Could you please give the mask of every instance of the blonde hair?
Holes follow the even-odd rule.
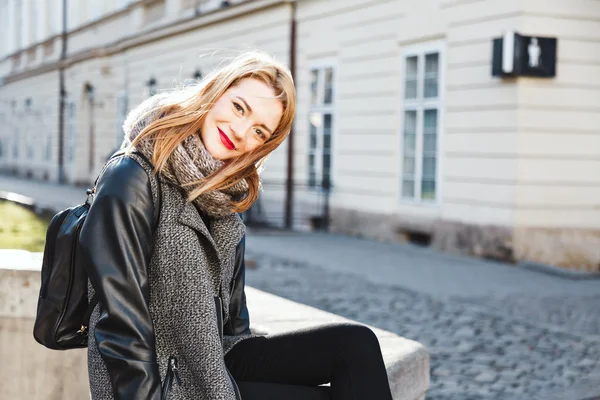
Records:
[[[162,117],[148,124],[132,142],[130,149],[144,138],[152,140],[154,149],[152,160],[156,173],[162,171],[173,151],[187,138],[200,130],[211,106],[230,88],[249,78],[259,80],[271,88],[283,106],[282,117],[272,136],[263,144],[252,151],[225,162],[224,166],[203,180],[189,183],[188,186],[199,186],[188,193],[188,201],[192,201],[205,192],[229,188],[243,179],[247,180],[249,191],[245,198],[233,203],[233,212],[241,212],[246,210],[258,199],[260,182],[258,173],[267,157],[282,143],[291,130],[296,108],[296,95],[293,79],[288,68],[265,53],[253,51],[243,53],[224,66],[214,71],[201,80],[198,86],[175,92],[167,96],[167,100],[159,107],[158,112]]]

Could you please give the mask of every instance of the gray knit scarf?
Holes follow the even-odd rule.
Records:
[[[225,163],[214,158],[206,149],[201,140],[200,133],[197,132],[184,140],[169,157],[165,166],[160,173],[167,181],[181,188],[188,194],[199,186],[206,178],[220,169]],[[247,181],[243,179],[227,189],[213,190],[202,194],[192,201],[196,208],[212,217],[225,217],[233,212],[233,202],[242,200],[248,193],[249,187]],[[129,148],[132,142],[146,126],[160,117],[160,113],[157,108],[168,95],[157,95],[146,100],[132,111],[128,116],[123,126],[125,134],[124,142],[120,148]],[[138,151],[152,161],[154,146],[150,139],[145,138],[137,143],[134,150]]]

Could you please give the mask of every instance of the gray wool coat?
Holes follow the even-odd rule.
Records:
[[[169,398],[175,400],[218,400],[236,400],[236,395],[224,362],[224,356],[235,344],[251,335],[219,337],[214,297],[222,297],[225,323],[229,317],[230,285],[233,277],[236,248],[245,234],[245,227],[239,215],[234,213],[222,218],[212,220],[208,228],[195,206],[187,201],[179,189],[161,180],[158,190],[158,178],[153,175],[151,167],[139,156],[133,154],[126,156],[135,160],[149,175],[154,206],[160,203],[160,218],[154,231],[153,245],[148,270],[149,300],[147,304],[154,331],[156,355],[161,381],[165,377],[169,356],[178,357],[181,385],[173,385]],[[108,400],[114,398],[109,374],[99,348],[99,337],[94,327],[105,310],[100,302],[91,316],[89,327],[88,361],[91,395],[93,400]],[[114,170],[111,178],[101,175],[98,186],[102,186],[103,179],[116,179]],[[89,213],[88,219],[94,215],[94,203]],[[93,285],[90,284],[90,299],[94,292]],[[132,234],[125,232],[116,234]]]

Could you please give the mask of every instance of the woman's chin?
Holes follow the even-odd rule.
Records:
[[[205,146],[207,151],[209,152],[214,159],[218,160],[223,161],[229,158],[231,158],[231,156],[230,152],[221,145],[216,146],[216,148],[212,147],[214,146]]]

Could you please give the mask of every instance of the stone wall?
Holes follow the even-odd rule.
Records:
[[[433,233],[434,225],[434,220],[421,217],[415,217],[408,215],[389,215],[381,213],[377,213],[338,208],[331,208],[331,214],[330,231],[349,235],[357,237],[363,237],[388,242],[397,242],[410,241],[410,236],[415,235],[424,235],[429,236]]]
[[[515,228],[514,233],[514,250],[515,258],[519,260],[534,261],[539,263],[556,265],[565,268],[590,272],[600,272],[600,230],[556,228],[552,229],[540,228]]]
[[[551,229],[522,227],[512,228],[493,225],[478,225],[439,219],[435,220],[419,217],[394,214],[390,215],[335,208],[331,212],[331,231],[348,235],[373,239],[388,242],[416,242],[420,244],[429,244],[436,249],[454,254],[466,255],[512,263],[519,262],[531,262],[552,265],[585,272],[600,272],[600,230],[565,228],[555,228]]]
[[[438,221],[434,226],[432,243],[435,248],[444,251],[456,254],[462,254],[501,261],[508,262],[515,262],[513,247],[512,229],[508,228],[490,225],[478,225],[447,221]]]
[[[40,272],[35,270],[3,269],[0,265],[0,360],[0,398],[16,400],[77,400],[89,398],[89,388],[87,372],[87,353],[85,349],[64,351],[48,350],[33,339],[34,312],[36,308],[40,282]]]

